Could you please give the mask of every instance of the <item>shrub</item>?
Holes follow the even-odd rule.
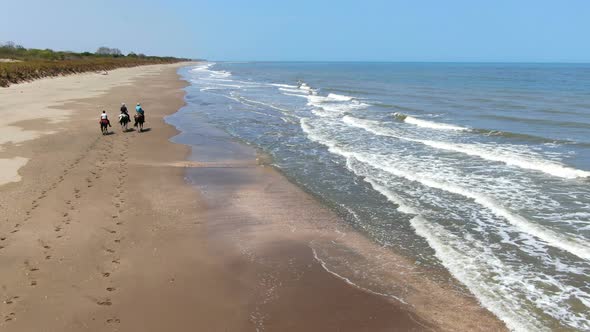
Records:
[[[110,57],[106,58],[101,57],[70,60],[37,60],[18,62],[0,63],[0,86],[5,87],[11,84],[32,80],[45,77],[66,75],[70,74],[94,71],[105,71],[123,67],[132,67],[141,65],[171,63],[181,61],[180,59],[172,58],[134,58],[120,57],[114,58]]]

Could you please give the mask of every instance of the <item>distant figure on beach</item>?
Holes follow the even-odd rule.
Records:
[[[136,113],[134,117],[135,121],[134,127],[139,127],[140,133],[143,129],[143,124],[145,121],[145,113],[140,103],[137,103],[136,108]]]
[[[101,133],[102,131],[103,135],[107,133],[108,133],[108,127],[112,126],[111,125],[105,110],[103,110],[100,116],[100,121],[99,121],[101,129]]]

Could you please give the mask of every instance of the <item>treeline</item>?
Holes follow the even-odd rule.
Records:
[[[5,87],[11,84],[28,81],[44,77],[65,75],[93,71],[106,71],[122,67],[131,67],[150,64],[171,63],[190,60],[181,58],[170,57],[148,56],[131,52],[125,56],[120,50],[115,48],[101,47],[94,53],[86,52],[55,51],[50,49],[29,49],[11,42],[0,44],[0,86]]]

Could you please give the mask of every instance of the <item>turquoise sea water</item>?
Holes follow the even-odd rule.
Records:
[[[435,271],[447,271],[474,294],[481,303],[515,330],[590,330],[590,65],[531,64],[323,63],[205,63],[182,69],[181,74],[192,84],[187,89],[187,106],[182,111],[183,119],[204,120],[272,155],[275,165],[297,183],[321,198],[344,216],[346,221],[373,240]]]

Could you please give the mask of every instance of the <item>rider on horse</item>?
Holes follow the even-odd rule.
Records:
[[[144,120],[145,122],[145,114],[143,108],[142,108],[140,103],[137,103],[135,110],[136,110],[135,121],[134,127],[135,126],[137,127],[138,124],[142,124],[143,125]]]
[[[128,111],[125,103],[122,103],[122,105],[120,109],[121,114],[123,114],[127,115],[128,118],[129,116]]]
[[[125,103],[122,103],[122,105],[120,109],[119,121],[121,122],[121,121],[125,116],[128,119],[130,119],[130,117],[128,113],[127,107],[126,107]]]
[[[142,108],[140,103],[137,103],[136,107],[136,111],[140,116],[144,116],[144,110]]]
[[[100,120],[99,122],[100,124],[104,124],[110,126],[112,126],[111,125],[105,110],[104,109],[100,116]]]

